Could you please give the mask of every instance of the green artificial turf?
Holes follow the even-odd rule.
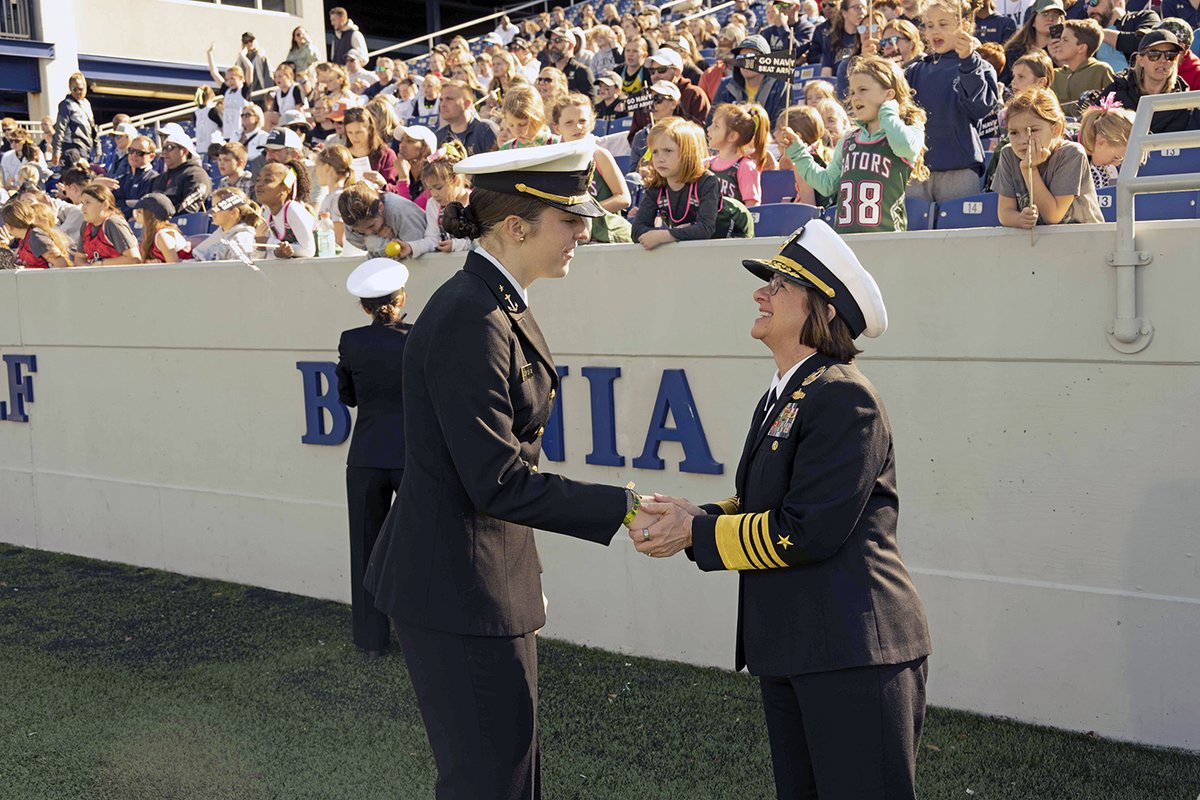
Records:
[[[0,799],[18,800],[182,800],[431,798],[435,772],[402,659],[365,660],[350,644],[347,606],[248,587],[0,545]],[[625,656],[544,639],[539,645],[544,794],[548,800],[650,798],[772,798],[771,772],[756,682],[745,675]],[[921,798],[1097,800],[1194,800],[1200,792],[1200,756],[1140,747],[941,709],[930,709],[917,769]]]

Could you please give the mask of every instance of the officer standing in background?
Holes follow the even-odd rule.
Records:
[[[915,763],[925,710],[926,657],[932,651],[923,606],[899,554],[896,538],[898,499],[891,428],[877,391],[854,364],[857,336],[879,337],[887,327],[886,311],[877,284],[842,239],[824,222],[815,219],[796,232],[773,259],[744,259],[743,265],[766,283],[752,294],[759,310],[751,335],[771,348],[777,369],[769,391],[757,403],[736,475],[736,496],[702,508],[680,498],[656,497],[672,509],[646,537],[632,535],[639,552],[666,557],[684,548],[702,570],[738,570],[740,575],[735,667],[759,676],[778,800],[849,798],[857,800],[913,800]]]
[[[368,260],[355,269],[347,279],[347,290],[360,300],[361,309],[373,319],[371,324],[341,333],[337,371],[340,402],[358,410],[347,460],[346,478],[350,536],[350,571],[354,644],[370,658],[386,654],[391,634],[387,615],[376,609],[373,595],[363,586],[367,563],[401,480],[406,459],[403,423],[402,372],[404,350],[412,326],[402,322],[408,269],[402,264],[386,257]]]
[[[443,211],[443,226],[453,236],[478,241],[463,267],[431,296],[414,327],[405,351],[404,394],[407,463],[399,494],[369,564],[367,587],[394,622],[436,762],[438,800],[532,800],[541,796],[537,725],[536,633],[546,620],[533,527],[607,545],[621,524],[647,530],[650,522],[639,508],[641,499],[627,488],[590,484],[538,471],[542,437],[556,398],[559,380],[549,347],[533,316],[529,287],[536,279],[565,277],[577,245],[586,239],[591,219],[605,213],[588,192],[593,173],[594,137],[574,142],[474,155],[454,165],[457,172],[474,176],[469,206],[451,202]]]

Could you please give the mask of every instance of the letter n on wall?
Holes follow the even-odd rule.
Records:
[[[338,400],[336,368],[334,362],[313,362],[301,361],[296,363],[296,368],[302,372],[305,414],[305,433],[301,439],[302,443],[318,445],[339,445],[349,437],[351,424],[349,410]],[[326,427],[326,410],[330,427]]]

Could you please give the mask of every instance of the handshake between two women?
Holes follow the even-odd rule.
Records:
[[[628,526],[630,537],[638,551],[649,556],[663,558],[671,556],[692,545],[692,518],[706,514],[703,509],[686,499],[655,493],[654,495],[641,497],[638,512]]]

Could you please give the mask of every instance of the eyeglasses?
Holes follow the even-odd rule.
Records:
[[[172,143],[168,143],[163,145],[163,153],[171,152],[175,150],[180,150],[185,149],[180,146]]]
[[[898,43],[903,37],[896,35],[884,38],[880,40],[880,46],[885,47],[889,46],[894,47],[898,45]]]
[[[1179,55],[1181,51],[1167,50],[1149,50],[1139,54],[1139,58],[1144,57],[1151,62],[1156,62],[1164,59],[1169,62],[1174,61]]]
[[[130,155],[135,155],[143,157],[152,157],[154,153],[147,151],[140,150],[136,150],[131,148],[126,152]]]
[[[773,275],[767,285],[767,289],[770,296],[775,296],[784,286],[789,281],[778,274]]]
[[[553,79],[549,77],[538,77],[536,80],[537,83],[553,83]]]
[[[254,113],[250,112],[240,114],[241,118],[255,118],[256,116]]]
[[[671,69],[671,67],[660,67],[656,66],[651,68],[651,73],[656,74],[661,74],[669,72]]]

